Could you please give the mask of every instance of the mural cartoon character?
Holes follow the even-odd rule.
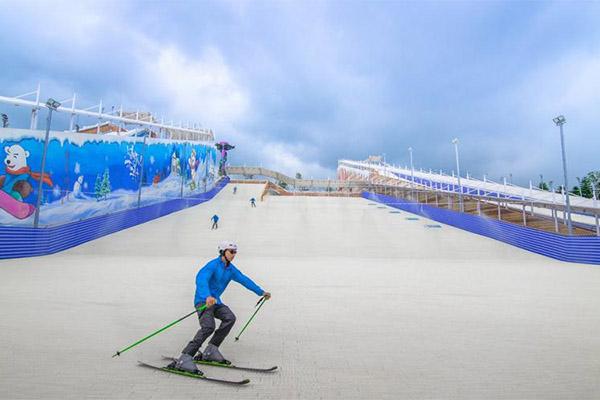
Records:
[[[74,198],[79,199],[84,199],[85,197],[82,190],[84,180],[84,176],[79,176],[75,182],[73,186],[72,194]]]
[[[27,164],[27,159],[31,154],[21,146],[17,144],[4,147],[6,155],[4,160],[6,175],[0,176],[0,208],[17,218],[22,219],[27,218],[35,211],[35,207],[22,201],[31,194],[33,188],[29,180],[30,177],[37,181],[41,179],[43,183],[52,186],[53,184],[49,175],[32,172],[30,168]]]
[[[236,147],[232,145],[227,142],[220,142],[216,144],[215,143],[216,148],[221,151],[221,159],[219,163],[219,175],[224,176],[228,175],[226,173],[227,153],[228,151],[235,148]]]
[[[181,170],[180,167],[180,161],[175,151],[172,153],[171,162],[171,174],[176,173],[174,174],[180,175]]]
[[[196,153],[195,149],[192,149],[191,154],[188,160],[188,164],[190,169],[191,177],[190,189],[195,191],[196,187],[197,171],[199,163],[199,161],[196,157]]]
[[[160,172],[156,172],[152,180],[152,183],[153,187],[158,187],[158,183],[159,183],[161,179],[161,176]]]

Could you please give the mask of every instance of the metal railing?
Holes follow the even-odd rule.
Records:
[[[103,121],[110,121],[139,126],[158,128],[162,134],[164,138],[179,140],[187,140],[203,142],[214,142],[215,138],[214,134],[211,129],[199,128],[199,124],[194,124],[180,122],[177,126],[172,120],[170,123],[165,123],[164,118],[156,119],[151,113],[145,112],[129,112],[124,110],[122,105],[108,113],[104,111],[102,99],[99,104],[83,109],[75,108],[77,96],[74,93],[72,98],[64,100],[60,103],[70,102],[70,106],[59,105],[54,111],[64,113],[71,115],[69,127],[69,131],[75,131],[75,116],[83,116],[97,119],[98,123],[92,126],[98,128],[97,133],[100,133],[100,126]],[[31,114],[30,129],[37,130],[38,114],[39,110],[46,107],[45,104],[40,102],[40,88],[39,84],[37,90],[32,92],[14,97],[10,97],[0,96],[0,103],[31,108]],[[26,100],[24,97],[35,95],[35,100]]]
[[[283,182],[287,185],[287,189],[293,191],[311,191],[315,190],[326,191],[342,191],[359,192],[369,186],[368,182],[356,180],[341,180],[319,179],[296,179],[270,169],[261,167],[237,166],[228,166],[226,169],[228,175],[240,175],[252,180],[255,177],[263,177],[270,178],[278,182]]]
[[[554,204],[542,201],[497,196],[481,195],[469,193],[460,195],[456,192],[442,189],[438,190],[426,189],[397,184],[371,183],[366,190],[370,192],[390,196],[398,199],[398,203],[407,202],[427,205],[460,212],[461,199],[465,213],[491,218],[536,229],[563,234],[568,234],[566,206],[562,204]],[[573,235],[584,236],[600,235],[600,225],[599,221],[600,209],[587,206],[572,206],[573,218]]]

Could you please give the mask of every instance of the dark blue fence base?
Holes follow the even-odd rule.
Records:
[[[22,227],[12,227],[6,226],[0,227],[0,259],[39,256],[55,253],[118,231],[128,228],[210,200],[229,182],[229,177],[220,180],[213,189],[205,193],[189,197],[171,200],[134,209],[127,210],[53,227],[42,228]]]
[[[504,242],[526,250],[563,261],[600,265],[600,237],[592,236],[566,236],[513,224],[483,216],[473,215],[445,209],[390,196],[367,192],[363,192],[361,197],[375,201],[449,225],[474,233]]]

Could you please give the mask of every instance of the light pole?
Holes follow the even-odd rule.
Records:
[[[411,176],[412,185],[414,188],[414,172],[413,159],[413,155],[412,151],[413,151],[412,147],[409,147],[408,149],[410,158]]]
[[[39,217],[40,209],[42,198],[43,184],[43,180],[45,169],[46,158],[48,145],[49,141],[49,134],[51,123],[52,116],[52,112],[57,110],[57,108],[61,106],[61,103],[51,98],[49,98],[46,103],[49,110],[48,114],[44,145],[43,149],[41,169],[39,182],[38,189],[38,194],[36,204],[36,208],[34,218],[34,228],[37,228],[39,223]]]
[[[553,118],[553,122],[560,128],[560,137],[561,141],[562,157],[564,177],[564,185],[566,193],[565,202],[566,205],[567,219],[568,234],[572,236],[572,225],[571,214],[568,185],[566,153],[564,141],[563,126],[566,122],[565,116],[560,115],[560,116]]]
[[[458,138],[454,138],[452,141],[455,147],[455,153],[456,161],[457,175],[459,190],[459,197],[460,211],[464,213],[464,209],[462,193],[463,192],[460,177],[460,167],[459,160],[458,145],[459,141]]]

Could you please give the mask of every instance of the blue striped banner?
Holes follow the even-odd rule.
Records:
[[[600,265],[600,237],[594,236],[566,236],[533,228],[517,225],[483,216],[473,215],[436,207],[399,198],[367,192],[363,192],[361,197],[418,215],[477,234],[501,241],[526,250],[557,259],[562,261]]]
[[[220,180],[214,188],[208,192],[184,198],[170,200],[142,207],[91,218],[62,225],[42,228],[24,227],[0,226],[0,259],[39,256],[55,253],[118,231],[131,227],[210,200],[229,182],[229,177]]]

